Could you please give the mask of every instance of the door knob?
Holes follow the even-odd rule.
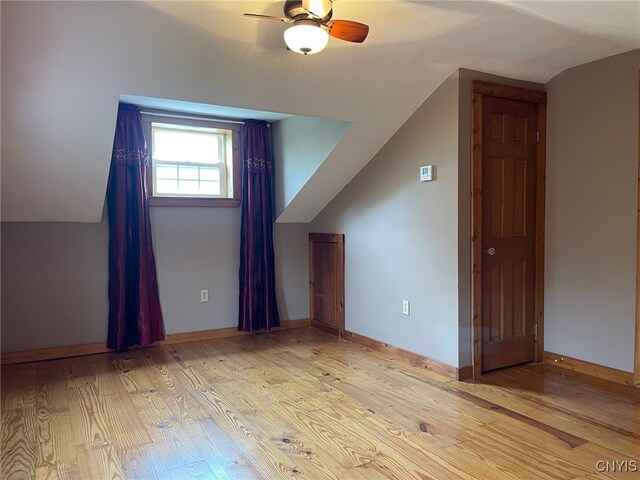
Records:
[[[496,251],[494,247],[490,247],[483,250],[484,253],[492,256],[493,255],[494,255]]]

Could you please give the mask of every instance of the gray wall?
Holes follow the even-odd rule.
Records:
[[[2,351],[12,351],[106,341],[108,302],[108,230],[107,221],[97,224],[63,223],[2,223]],[[160,296],[167,334],[237,326],[240,210],[236,208],[156,208],[151,211]],[[308,318],[308,282],[307,225],[275,225],[276,272],[281,318],[285,320]],[[209,289],[209,303],[200,303],[200,289]]]
[[[313,174],[341,140],[352,124],[348,122],[311,117],[293,116],[272,124],[273,143],[275,170],[277,174],[275,178],[275,211],[277,217],[299,192]]]
[[[151,217],[158,276],[159,291],[167,333],[195,331],[226,327],[237,325],[238,305],[238,282],[240,239],[240,213],[238,208],[157,208],[151,208]],[[209,302],[200,302],[200,289],[209,289]]]
[[[274,246],[276,262],[276,282],[280,316],[285,319],[300,319],[309,317],[309,265],[308,242],[309,224],[274,224]]]
[[[628,371],[633,371],[635,299],[636,218],[638,125],[638,71],[640,67],[640,49],[570,69],[557,76],[547,84],[548,104],[545,312],[545,350]]]
[[[2,351],[16,351],[44,347],[79,344],[106,340],[108,303],[107,294],[107,263],[108,233],[106,223],[96,224],[66,223],[5,223],[1,223],[2,245],[2,263],[1,267],[2,285]]]
[[[458,80],[457,73],[447,79],[426,101],[355,178],[313,221],[310,228],[311,232],[345,233],[345,313],[347,329],[454,366],[458,366],[458,241]],[[419,166],[434,163],[437,167],[437,180],[429,183],[419,183]],[[402,299],[411,300],[411,316],[402,316]]]
[[[542,90],[544,85],[510,79],[461,68],[449,77],[413,115],[360,173],[311,224],[311,231],[346,233],[346,325],[348,329],[455,366],[471,365],[471,260],[470,203],[471,81],[480,80]],[[418,180],[418,167],[427,164],[436,164],[436,182],[421,184]],[[402,299],[411,300],[411,317],[401,315]]]

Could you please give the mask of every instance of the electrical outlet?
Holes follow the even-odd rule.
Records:
[[[402,305],[402,311],[403,315],[409,316],[410,314],[410,301],[406,300],[403,300]]]
[[[203,302],[208,302],[209,300],[209,294],[208,290],[205,289],[200,291],[200,301]]]

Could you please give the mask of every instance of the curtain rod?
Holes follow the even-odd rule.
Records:
[[[209,117],[205,116],[200,117],[184,115],[165,113],[156,112],[150,111],[140,111],[141,114],[145,115],[149,115],[165,117],[192,120],[198,120],[213,121],[223,123],[237,124],[244,125],[245,123],[244,121],[236,120],[232,120],[213,117]],[[267,121],[267,127],[271,128],[271,123]]]
[[[174,114],[154,112],[152,111],[140,111],[141,114],[146,115],[150,115],[164,117],[183,119],[192,120],[206,120],[219,122],[223,123],[240,124],[244,125],[246,123],[242,121],[231,120],[209,117],[202,116],[202,117]]]

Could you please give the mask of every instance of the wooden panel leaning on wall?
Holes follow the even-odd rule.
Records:
[[[638,478],[631,469],[639,457],[640,425],[637,421],[640,390],[570,373],[558,373],[542,365],[528,365],[486,374],[479,383],[457,382],[438,374],[308,328],[281,332],[199,341],[119,352],[2,367],[2,437],[0,442],[1,478],[128,478],[339,479],[415,478],[464,479],[528,478],[535,479]],[[611,473],[602,472],[614,461],[624,470]]]

